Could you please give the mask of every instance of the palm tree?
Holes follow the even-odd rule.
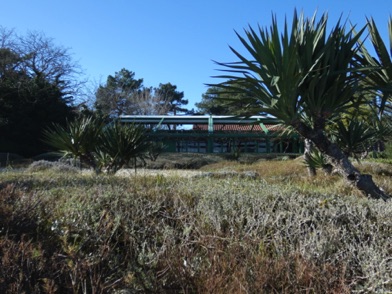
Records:
[[[217,77],[226,80],[213,86],[246,94],[249,108],[253,110],[256,105],[259,112],[265,112],[277,118],[284,124],[291,127],[304,138],[310,140],[326,157],[333,166],[349,183],[354,185],[366,195],[373,198],[386,200],[391,198],[375,185],[370,175],[361,174],[352,164],[338,144],[332,142],[328,134],[328,126],[339,120],[342,114],[354,106],[358,106],[364,102],[356,93],[359,87],[359,81],[364,77],[363,73],[364,67],[358,62],[354,62],[358,52],[358,41],[365,28],[354,34],[352,28],[347,32],[340,19],[327,35],[327,15],[323,14],[318,22],[315,15],[309,19],[305,19],[303,15],[298,16],[295,11],[291,29],[285,20],[283,33],[279,32],[276,17],[273,17],[271,28],[245,29],[245,37],[237,35],[252,59],[247,58],[232,47],[229,47],[240,61],[229,63],[223,63],[217,62],[225,73]]]

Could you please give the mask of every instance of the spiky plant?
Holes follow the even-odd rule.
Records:
[[[389,47],[388,49],[381,37],[379,31],[373,18],[368,19],[367,26],[369,33],[371,42],[376,53],[376,57],[370,54],[361,41],[359,41],[360,45],[360,53],[357,57],[359,62],[373,68],[372,72],[369,72],[363,82],[367,90],[369,90],[374,98],[374,104],[378,106],[379,114],[382,116],[385,110],[389,108],[390,112],[390,105],[392,98],[392,61],[391,57],[392,53],[392,18],[391,16],[388,22],[389,43]]]
[[[366,152],[372,145],[376,144],[379,139],[381,134],[374,128],[366,122],[357,120],[353,119],[355,120],[351,120],[346,124],[342,121],[338,121],[335,125],[333,130],[331,130],[333,136],[333,140],[339,145],[347,156],[352,156],[357,159],[359,154]]]
[[[332,167],[329,163],[327,159],[322,152],[315,148],[313,148],[310,152],[306,154],[304,162],[306,166],[310,169],[322,169],[325,173],[329,175],[332,171]]]
[[[148,140],[144,127],[136,125],[122,125],[116,121],[106,125],[103,118],[86,117],[68,123],[66,127],[55,125],[44,131],[44,141],[53,147],[65,156],[71,156],[76,159],[78,159],[84,164],[94,169],[98,173],[104,170],[110,173],[114,173],[121,168],[129,164],[131,160],[142,156],[150,150],[152,142]]]
[[[149,151],[152,146],[151,140],[149,141],[143,126],[137,125],[123,125],[118,122],[114,122],[104,128],[100,137],[98,148],[99,152],[99,158],[104,159],[100,162],[102,168],[106,169],[108,173],[114,173],[121,168],[129,164],[131,160],[142,156]]]
[[[363,103],[362,99],[356,99],[359,81],[363,78],[364,65],[354,61],[358,53],[357,43],[365,28],[354,34],[354,29],[346,30],[340,19],[328,34],[327,31],[327,17],[325,13],[318,22],[315,15],[310,19],[305,19],[302,14],[299,18],[295,11],[292,25],[290,30],[286,20],[282,34],[279,30],[276,17],[273,17],[271,28],[245,29],[245,37],[236,34],[252,58],[247,58],[231,47],[232,51],[240,61],[229,63],[219,63],[225,73],[219,76],[224,82],[214,85],[228,90],[246,94],[249,109],[257,109],[259,113],[264,112],[276,117],[284,124],[291,126],[304,138],[310,140],[326,156],[328,160],[347,181],[355,186],[366,195],[377,199],[381,198],[385,200],[391,198],[375,185],[370,175],[363,175],[355,168],[339,146],[331,141],[328,135],[328,125],[339,120],[341,115],[353,106]]]
[[[94,118],[90,116],[86,116],[67,123],[66,127],[56,124],[45,130],[43,134],[46,143],[57,150],[61,154],[64,156],[70,156],[75,159],[79,159],[83,164],[96,168],[95,154],[98,141],[105,121],[101,118]]]

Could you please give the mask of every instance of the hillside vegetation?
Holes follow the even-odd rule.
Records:
[[[117,176],[97,175],[62,165],[37,165],[24,169],[8,169],[0,173],[0,293],[300,293],[384,293],[392,291],[392,249],[390,237],[392,233],[392,208],[389,202],[370,200],[349,187],[337,176],[320,175],[308,179],[302,160],[291,160],[260,160],[248,164],[222,161],[204,166],[196,176],[171,175],[163,170],[153,175],[126,173]],[[358,166],[362,170],[373,174],[375,181],[388,192],[392,193],[390,165],[368,162]]]

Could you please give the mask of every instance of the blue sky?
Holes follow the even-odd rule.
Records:
[[[148,0],[32,0],[0,0],[0,25],[9,29],[14,28],[21,36],[29,30],[43,32],[46,36],[54,39],[56,44],[69,48],[74,58],[80,65],[93,86],[100,82],[105,82],[107,76],[125,68],[135,73],[136,78],[143,78],[145,86],[155,87],[162,83],[169,82],[177,86],[178,91],[184,91],[185,96],[190,102],[190,108],[194,107],[194,103],[201,100],[201,96],[207,89],[205,84],[216,82],[211,76],[218,74],[217,67],[212,60],[221,61],[234,61],[235,59],[228,47],[242,48],[234,31],[241,33],[248,26],[270,26],[272,12],[277,15],[279,23],[283,23],[285,16],[290,22],[295,8],[310,17],[317,9],[319,15],[328,11],[330,25],[334,24],[341,15],[357,25],[364,25],[367,17],[373,17],[383,33],[385,42],[388,42],[386,30],[388,19],[391,14],[391,4],[385,0],[332,0],[326,1],[306,0],[302,1],[286,0]]]

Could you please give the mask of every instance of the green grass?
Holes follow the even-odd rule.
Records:
[[[45,169],[0,172],[0,293],[81,293],[108,293],[121,290],[160,293],[350,293],[384,293],[392,291],[392,250],[390,238],[392,234],[392,209],[390,203],[366,199],[344,184],[339,177],[318,176],[312,179],[306,178],[306,170],[299,160],[285,161],[261,161],[250,164],[220,162],[202,168],[208,172],[227,171],[241,172],[254,171],[260,175],[257,179],[232,176],[219,178],[203,177],[184,178],[160,175],[124,177],[86,174],[79,171],[49,167]],[[372,163],[361,166],[366,171],[378,171],[374,177],[390,191],[390,176],[385,174],[387,166],[376,166]]]

